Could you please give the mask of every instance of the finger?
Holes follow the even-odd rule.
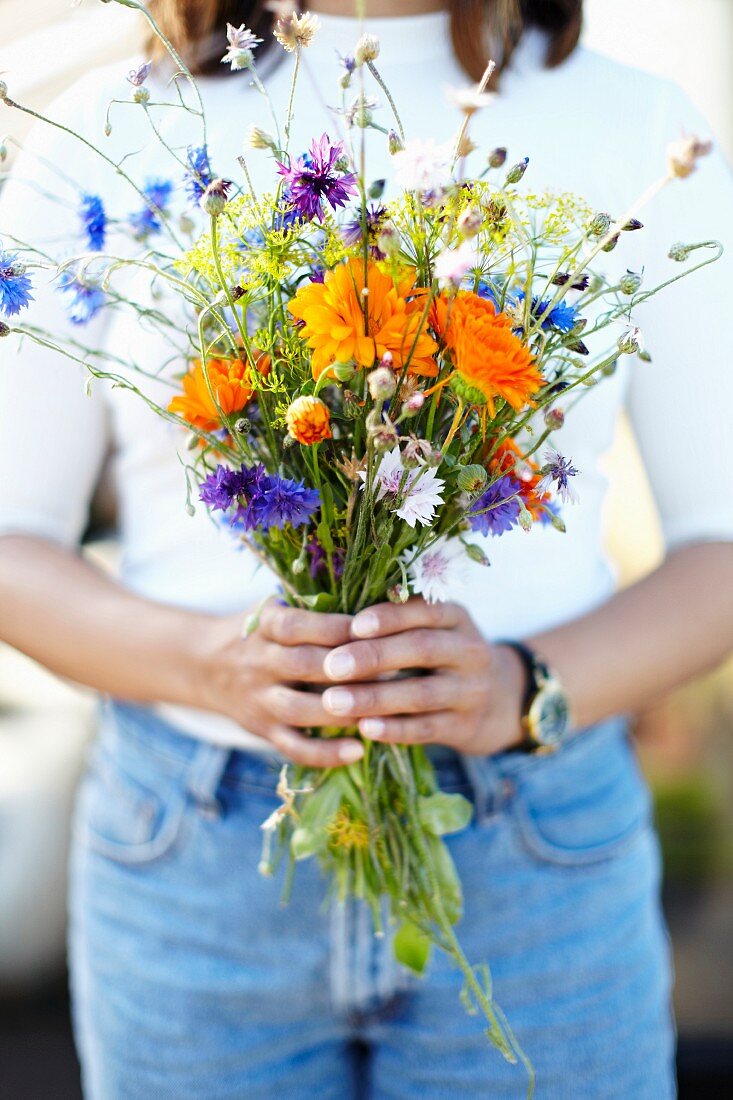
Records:
[[[307,737],[286,726],[276,725],[267,733],[267,740],[284,756],[298,764],[316,768],[328,768],[345,766],[355,762],[363,756],[363,747],[356,739],[338,738],[327,740]]]
[[[398,715],[405,713],[421,713],[457,707],[460,701],[460,681],[448,675],[434,675],[381,683],[357,684],[328,688],[321,697],[323,706],[327,713],[342,720],[346,718],[353,719],[368,716]]]
[[[349,640],[352,617],[347,615],[318,613],[284,606],[273,599],[267,602],[262,611],[258,628],[265,637],[283,646],[292,646],[311,643],[331,648],[343,644]]]
[[[278,720],[290,726],[301,727],[318,727],[334,725],[333,714],[323,708],[321,693],[300,691],[282,684],[275,684],[265,690],[261,698],[264,705]]]
[[[406,744],[445,743],[456,724],[457,716],[454,711],[444,710],[424,714],[417,717],[402,716],[390,717],[370,717],[361,719],[359,723],[359,732],[367,739],[385,743]]]
[[[322,677],[334,680],[361,680],[375,678],[385,672],[398,671],[408,668],[438,668],[457,664],[463,648],[457,646],[457,638],[453,631],[430,628],[420,628],[371,640],[352,642],[328,652],[323,663]]]
[[[466,617],[466,612],[460,605],[453,603],[428,603],[420,597],[414,597],[404,604],[382,603],[359,612],[352,621],[351,632],[353,637],[369,638],[387,635],[424,627],[451,629],[459,625]]]
[[[323,669],[325,660],[333,650],[325,646],[307,645],[284,646],[274,642],[265,641],[263,645],[262,658],[262,666],[272,673],[276,680],[288,682],[296,681],[321,684],[329,681]]]

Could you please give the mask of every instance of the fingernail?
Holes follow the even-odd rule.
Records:
[[[348,764],[353,763],[359,760],[363,757],[363,748],[359,745],[355,743],[350,743],[339,748],[339,757],[344,763]]]
[[[358,614],[355,618],[352,624],[352,633],[360,637],[364,637],[373,635],[378,632],[379,626],[379,619],[375,613],[367,610]]]
[[[328,655],[325,661],[324,668],[326,674],[335,679],[345,678],[354,672],[356,663],[354,658],[350,653],[337,651]]]
[[[379,718],[364,718],[359,724],[360,731],[365,737],[377,739],[384,735],[386,729],[385,722]]]
[[[325,708],[335,714],[342,715],[349,713],[352,709],[354,705],[354,695],[349,691],[342,688],[335,688],[326,690],[322,697],[322,701]]]

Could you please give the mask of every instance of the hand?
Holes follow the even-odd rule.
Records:
[[[301,684],[323,685],[327,678],[322,670],[329,651],[349,641],[352,616],[317,613],[285,607],[272,600],[263,607],[256,629],[247,638],[243,637],[244,615],[218,620],[203,645],[204,658],[200,665],[201,691],[206,709],[224,713],[249,731],[266,739],[285,756],[297,763],[313,767],[338,767],[355,762],[363,756],[363,747],[356,738],[314,738],[298,732],[298,728],[344,725],[334,722],[332,713],[324,711],[321,692],[298,690]]]
[[[403,744],[437,742],[468,754],[485,755],[509,748],[522,740],[520,715],[524,676],[520,661],[512,649],[486,643],[465,609],[455,603],[429,604],[416,597],[403,605],[384,603],[358,613],[350,624],[353,641],[340,645],[325,657],[324,670],[330,680],[349,681],[349,686],[329,687],[320,700],[331,721],[356,722],[364,738],[382,742]],[[386,675],[408,669],[429,670],[429,674],[378,682]]]

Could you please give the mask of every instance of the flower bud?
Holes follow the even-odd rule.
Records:
[[[554,406],[545,409],[544,416],[545,424],[550,431],[560,430],[564,426],[565,415],[563,410],[560,407]]]
[[[19,277],[25,275],[27,268],[26,264],[20,261],[15,260],[10,271],[12,277]]]
[[[522,529],[526,532],[530,531],[533,523],[533,517],[520,497],[519,501],[520,509],[518,517],[518,522]]]
[[[488,164],[490,168],[497,169],[501,167],[505,164],[507,157],[507,148],[499,147],[489,153],[488,158]]]
[[[339,381],[344,382],[348,382],[352,380],[356,372],[356,368],[353,362],[339,363],[332,364],[329,372]]]
[[[377,246],[382,253],[386,256],[390,256],[395,255],[399,251],[401,244],[399,232],[395,226],[391,223],[387,222],[382,227],[377,238]]]
[[[401,414],[406,417],[411,417],[418,414],[424,405],[425,397],[423,391],[417,390],[408,397],[403,403],[401,409]]]
[[[358,394],[351,390],[347,389],[343,391],[343,415],[350,419],[354,419],[361,414],[363,403]]]
[[[367,195],[369,199],[377,200],[381,198],[384,192],[386,184],[386,179],[377,179],[371,183],[367,191]],[[348,167],[348,161],[347,163],[347,169]]]
[[[619,241],[620,235],[621,234],[617,233],[608,240],[603,246],[602,251],[608,253],[612,252],[617,246]]]
[[[631,218],[621,227],[622,231],[629,232],[633,231],[637,231],[643,228],[643,223],[639,219],[635,218]]]
[[[145,87],[135,87],[132,92],[132,98],[133,102],[143,105],[147,105],[150,100],[150,91]]]
[[[642,284],[642,275],[629,271],[619,280],[619,290],[624,294],[629,296],[635,294]]]
[[[248,434],[252,428],[251,422],[248,418],[242,417],[237,419],[234,425],[234,430],[237,434],[244,435]]]
[[[634,354],[638,352],[640,347],[640,337],[641,335],[639,327],[629,327],[618,339],[617,343],[618,349],[621,354]]]
[[[387,595],[390,602],[397,604],[405,604],[409,598],[409,589],[403,584],[395,584],[389,588]]]
[[[185,234],[189,235],[193,233],[196,227],[192,218],[188,214],[184,213],[180,217],[178,222],[180,231]]]
[[[609,363],[605,364],[601,369],[601,374],[605,377],[611,377],[616,373],[619,360],[615,359]]]
[[[396,388],[396,382],[393,371],[387,366],[382,366],[370,372],[368,376],[368,386],[371,397],[376,401],[385,401],[390,399],[394,395]]]
[[[612,220],[609,214],[604,212],[598,212],[592,218],[588,226],[588,233],[591,235],[601,237],[608,232],[612,224]]]
[[[358,66],[368,62],[374,61],[378,58],[380,50],[380,44],[378,38],[371,34],[365,33],[361,37],[357,43],[354,53],[354,57]]]
[[[306,569],[306,563],[302,556],[292,562],[291,570],[294,575],[300,575],[304,573]]]
[[[0,320],[0,338],[6,337],[10,334],[11,330],[9,326],[4,322]]]
[[[431,447],[425,457],[425,465],[431,468],[438,468],[441,464],[443,460],[443,456],[442,452],[439,448]]]
[[[232,185],[230,181],[221,179],[215,179],[209,184],[200,200],[200,206],[209,216],[217,217],[222,213],[225,208],[228,198],[228,194]]]
[[[469,543],[463,543],[464,548],[467,556],[471,560],[482,566],[488,567],[490,565],[490,561],[484,550],[475,544]]]
[[[111,124],[108,120],[105,124],[103,132],[106,137],[110,136],[112,132],[112,128]]]
[[[468,493],[479,493],[485,486],[488,479],[487,473],[483,466],[476,464],[470,465],[458,468],[456,480],[459,489]]]
[[[404,150],[404,144],[396,131],[393,129],[389,131],[388,140],[388,145],[389,153],[393,155]]]
[[[0,101],[5,101],[7,97],[8,93],[8,89],[7,85],[4,81],[0,80]]]
[[[255,125],[251,125],[248,130],[246,139],[249,148],[260,150],[270,149],[274,151],[276,148],[275,138],[268,132]]]
[[[347,172],[350,166],[350,162],[348,157],[344,152],[341,155],[337,157],[333,164],[333,168],[338,172],[343,173]]]
[[[566,533],[566,526],[564,522],[560,516],[554,512],[549,512],[552,526],[557,530],[562,533]]]
[[[505,179],[505,185],[512,185],[518,183],[523,177],[527,169],[529,162],[529,158],[525,157],[510,169]]]
[[[682,242],[675,242],[670,248],[668,254],[669,258],[676,262],[683,262],[687,260],[693,249],[693,246],[687,245]]]
[[[467,207],[461,214],[458,219],[458,227],[464,238],[469,239],[475,237],[481,229],[483,220],[481,212],[477,207]]]

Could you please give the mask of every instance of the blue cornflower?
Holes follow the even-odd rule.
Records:
[[[61,274],[59,281],[59,290],[70,297],[67,303],[67,314],[71,322],[76,325],[85,325],[96,315],[106,302],[106,296],[96,283],[80,279],[72,270],[66,269]]]
[[[576,324],[577,318],[577,309],[566,302],[561,300],[544,318],[541,325],[543,332],[552,329],[565,333],[570,332]],[[531,314],[537,319],[544,314],[551,302],[550,298],[542,299],[538,296],[532,296]],[[516,293],[516,300],[521,303],[526,299],[523,290]]]
[[[107,217],[102,199],[97,195],[87,193],[83,195],[79,209],[79,215],[82,225],[82,229],[87,238],[89,249],[95,251],[101,251],[105,246],[107,227]]]
[[[191,146],[187,151],[186,161],[189,168],[184,177],[184,184],[192,204],[197,205],[203,196],[207,188],[213,179],[213,174],[210,166],[207,148],[206,146],[195,147]]]
[[[467,514],[472,529],[486,536],[490,534],[498,536],[511,529],[518,523],[521,507],[519,496],[520,488],[519,483],[508,474],[493,482],[488,488],[472,505]]]
[[[214,472],[206,477],[200,487],[200,499],[214,510],[225,511],[243,499],[247,501],[255,494],[267,475],[261,463],[253,467],[241,466],[238,471],[223,465],[217,466]]]
[[[12,316],[17,314],[33,300],[31,279],[25,272],[25,266],[18,262],[17,254],[11,254],[0,250],[0,311],[6,316]]]
[[[296,481],[274,475],[263,479],[257,492],[253,494],[251,501],[256,518],[257,525],[263,532],[273,528],[281,528],[288,524],[297,527],[308,523],[320,506],[320,493],[316,490],[307,488],[302,480]]]
[[[559,498],[566,503],[577,503],[577,495],[570,485],[569,479],[577,475],[579,471],[573,466],[571,460],[566,459],[554,450],[548,450],[545,454],[545,465],[541,468],[542,478],[536,488],[537,494],[547,493],[554,482]]]
[[[154,179],[148,181],[142,189],[143,193],[148,200],[150,205],[129,216],[129,223],[136,239],[141,240],[152,234],[159,232],[162,226],[162,217],[166,212],[173,188],[172,182],[160,179]]]

